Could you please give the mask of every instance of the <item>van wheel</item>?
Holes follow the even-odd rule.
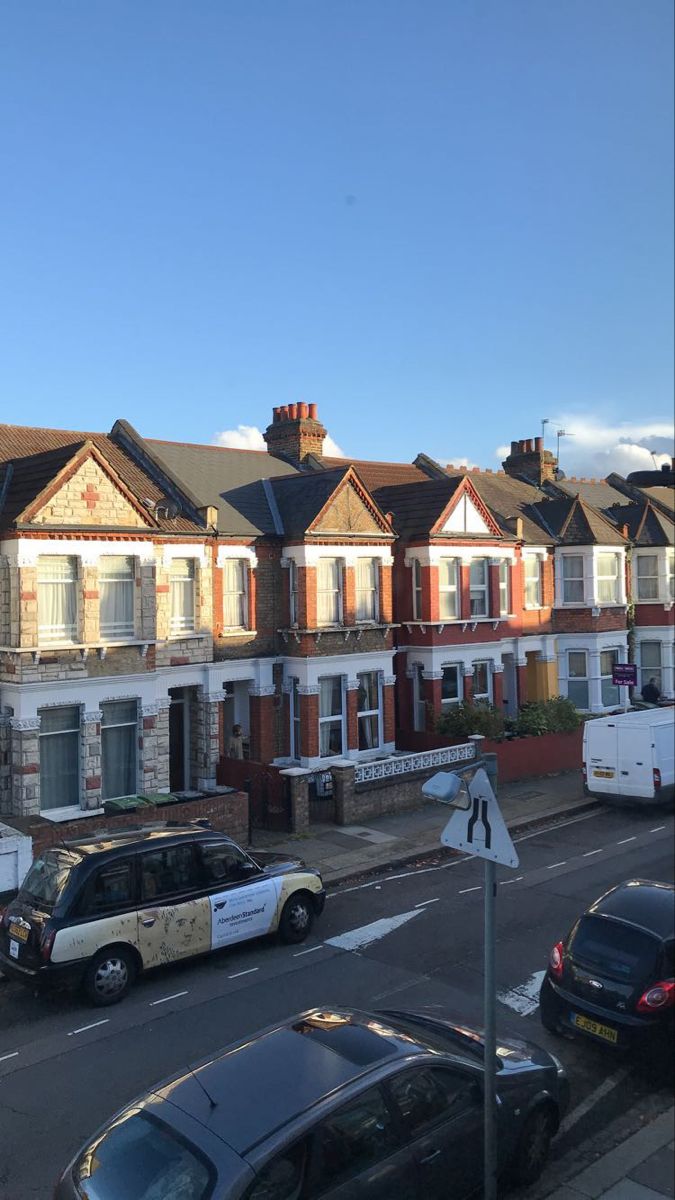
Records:
[[[89,1000],[96,1006],[107,1006],[116,1003],[124,998],[132,984],[136,974],[136,967],[131,955],[126,949],[113,947],[98,953],[91,962],[84,977],[84,990]]]
[[[280,920],[279,927],[280,936],[284,942],[292,944],[304,941],[310,932],[313,922],[313,910],[309,899],[305,894],[299,893],[290,897],[283,909]]]
[[[519,1140],[512,1168],[512,1178],[517,1185],[527,1185],[533,1183],[541,1174],[548,1159],[553,1131],[553,1115],[547,1107],[540,1106],[531,1113],[526,1122]]]

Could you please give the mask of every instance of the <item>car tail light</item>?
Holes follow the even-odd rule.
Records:
[[[653,779],[654,789],[657,790],[661,788],[661,773],[659,768],[653,768]]]
[[[558,941],[552,948],[549,958],[549,969],[552,975],[557,979],[561,979],[563,972],[563,941]]]
[[[40,953],[42,958],[45,962],[49,961],[55,937],[56,931],[43,929],[40,941]]]
[[[636,1007],[636,1011],[644,1013],[653,1013],[675,1006],[675,981],[663,981],[655,984],[645,991],[638,1001]]]

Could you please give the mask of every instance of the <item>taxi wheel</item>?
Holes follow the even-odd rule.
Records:
[[[111,947],[100,952],[95,956],[87,970],[84,980],[84,990],[90,1001],[97,1006],[108,1006],[122,1000],[132,985],[136,972],[135,964],[130,953],[123,948]]]
[[[313,922],[313,910],[310,899],[306,894],[299,893],[290,897],[283,909],[280,920],[279,929],[282,940],[287,943],[299,943],[305,940],[311,929]]]

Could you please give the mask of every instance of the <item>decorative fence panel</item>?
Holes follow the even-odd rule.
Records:
[[[465,743],[458,745],[445,747],[411,754],[397,755],[390,758],[357,765],[354,771],[354,781],[357,786],[388,779],[418,771],[472,761],[476,758],[475,743]]]

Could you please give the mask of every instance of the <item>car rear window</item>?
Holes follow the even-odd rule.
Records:
[[[568,948],[575,962],[590,966],[616,980],[639,980],[654,970],[659,946],[658,940],[647,933],[617,921],[587,915],[582,917],[572,935]]]
[[[80,862],[80,857],[75,853],[62,849],[53,849],[46,852],[35,860],[23,882],[19,892],[19,899],[35,902],[51,910],[57,903],[68,882],[72,868]]]
[[[78,1195],[89,1200],[173,1200],[207,1200],[212,1195],[215,1173],[213,1166],[197,1148],[163,1123],[147,1114],[136,1112],[115,1124],[99,1139],[88,1147],[75,1166],[74,1175]]]

